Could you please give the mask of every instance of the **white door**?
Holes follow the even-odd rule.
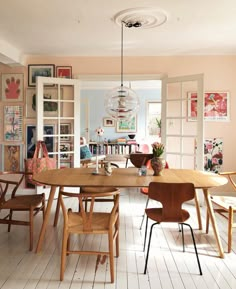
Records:
[[[78,149],[80,145],[80,99],[79,80],[75,79],[41,77],[37,77],[36,86],[37,132],[37,140],[43,140],[47,141],[49,155],[57,158],[57,168],[66,167],[80,167],[80,150]],[[47,93],[49,86],[50,88],[50,93]]]
[[[204,146],[203,142],[204,138],[204,130],[203,113],[204,106],[203,95],[203,74],[187,76],[170,78],[163,79],[162,86],[162,115],[161,140],[165,147],[165,158],[171,168],[182,168],[203,170],[204,166]],[[196,114],[195,106],[198,109]]]

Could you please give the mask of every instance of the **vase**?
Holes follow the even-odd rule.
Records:
[[[162,175],[162,172],[165,167],[166,161],[161,157],[153,157],[151,160],[151,166],[154,172],[153,176],[158,176]]]
[[[106,162],[104,165],[104,169],[106,177],[107,176],[111,176],[112,172],[112,168],[110,162]]]

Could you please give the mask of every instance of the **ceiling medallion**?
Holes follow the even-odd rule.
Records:
[[[122,21],[126,23],[141,23],[141,29],[148,29],[157,27],[164,24],[167,20],[167,13],[163,11],[158,9],[148,8],[133,8],[125,10],[119,12],[115,15],[113,19],[115,23],[121,26],[122,22]]]

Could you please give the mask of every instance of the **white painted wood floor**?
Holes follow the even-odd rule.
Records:
[[[13,226],[12,231],[8,234],[6,225],[0,225],[0,288],[5,289],[53,289],[57,288],[64,289],[86,289],[90,288],[101,289],[164,289],[197,288],[202,289],[209,288],[236,289],[236,232],[234,233],[232,254],[226,254],[224,259],[218,259],[212,230],[208,235],[197,229],[195,207],[191,205],[184,206],[191,212],[190,223],[194,229],[203,275],[199,275],[198,268],[189,230],[186,228],[185,232],[186,252],[182,253],[182,246],[181,235],[176,224],[167,224],[158,226],[154,229],[147,274],[143,274],[145,258],[142,248],[143,244],[144,230],[139,230],[142,214],[145,205],[146,197],[140,194],[137,189],[121,191],[120,206],[120,257],[115,259],[115,284],[110,284],[109,264],[99,265],[97,272],[95,273],[96,256],[85,256],[71,255],[67,257],[67,262],[64,282],[59,281],[62,224],[62,214],[57,228],[52,227],[54,215],[51,214],[50,224],[47,229],[42,251],[39,255],[28,251],[28,227]],[[72,247],[78,243],[86,248],[97,248],[104,247],[107,242],[106,237],[93,237],[81,238],[73,237]],[[221,235],[224,249],[227,250],[227,222],[218,215],[217,220]],[[41,216],[36,216],[35,221],[34,250],[35,249],[41,225]],[[203,222],[205,226],[205,209],[201,208]],[[108,203],[98,204],[103,207],[109,207]],[[76,208],[77,203],[71,206]],[[68,198],[65,202],[71,202]],[[53,209],[55,211],[56,200]]]

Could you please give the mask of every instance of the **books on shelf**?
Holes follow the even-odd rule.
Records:
[[[125,143],[130,144],[137,144],[136,140],[129,140]]]

